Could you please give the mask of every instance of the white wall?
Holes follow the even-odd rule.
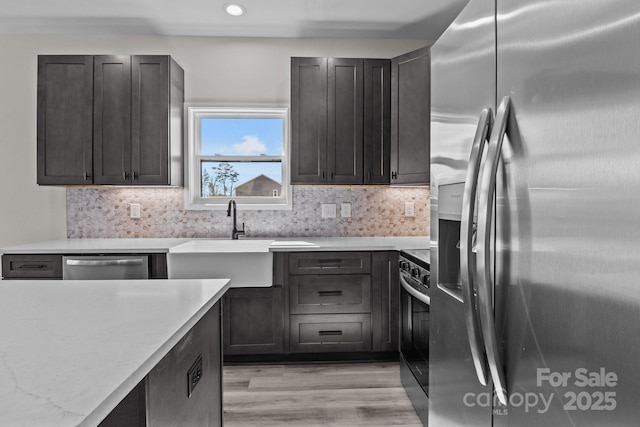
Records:
[[[66,237],[66,200],[64,188],[40,187],[36,185],[36,112],[37,54],[171,54],[185,70],[185,101],[215,100],[221,102],[289,102],[290,56],[316,56],[390,58],[426,45],[424,41],[408,40],[279,39],[139,36],[102,36],[0,35],[0,57],[4,58],[0,73],[0,247],[11,245]]]

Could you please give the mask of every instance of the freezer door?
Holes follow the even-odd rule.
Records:
[[[636,0],[561,0],[534,2],[527,0],[497,0],[497,60],[498,96],[510,95],[512,108],[503,149],[497,199],[496,314],[510,405],[494,417],[494,426],[635,426],[640,418],[640,369],[640,143],[640,3]]]
[[[439,213],[439,189],[452,183],[464,181],[474,138],[483,110],[495,111],[495,9],[493,0],[472,0],[432,47],[431,138],[431,280],[430,343],[429,426],[490,425],[492,417],[491,398],[492,390],[491,383],[485,386],[481,385],[475,369],[465,323],[466,317],[461,298],[454,290],[460,281],[460,260],[459,255],[460,219],[440,217],[447,208],[441,205]]]

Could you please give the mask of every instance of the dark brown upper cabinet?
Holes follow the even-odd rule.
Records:
[[[93,56],[38,56],[37,120],[37,180],[39,184],[60,185],[80,185],[92,182],[92,144],[93,132],[92,128],[93,106]]]
[[[327,78],[328,74],[327,63],[327,58],[291,58],[291,126],[292,130],[291,161],[291,182],[295,184],[313,184],[326,182],[327,170],[327,154],[326,150],[327,138]]]
[[[347,58],[291,58],[292,163],[291,182],[295,184],[364,184],[389,182],[388,166],[390,109],[390,60],[351,59]]]
[[[363,59],[328,58],[328,116],[327,139],[327,156],[328,184],[363,184]]]
[[[430,180],[430,54],[428,46],[392,59],[391,118],[391,184],[428,184]]]
[[[364,184],[390,184],[391,113],[390,91],[391,83],[391,62],[387,60],[364,59]]]
[[[93,119],[94,175],[93,184],[127,184],[131,179],[131,92],[131,56],[95,56],[94,61],[94,91],[93,100],[94,110]]]
[[[97,184],[120,185],[182,185],[182,150],[184,86],[184,71],[170,56],[104,56],[38,56],[38,183],[42,185],[82,185]]]

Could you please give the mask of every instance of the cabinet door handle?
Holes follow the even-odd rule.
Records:
[[[135,171],[132,172],[133,180],[135,180],[139,179],[139,176],[137,172]]]
[[[88,181],[89,179],[90,177],[91,179],[91,174],[87,172],[84,172],[84,181]]]
[[[40,264],[25,264],[18,266],[17,270],[32,270],[43,269],[47,267],[46,265]]]
[[[391,175],[391,179],[397,179],[397,172],[392,172]]]
[[[318,291],[319,296],[342,296],[342,291],[340,290],[336,290],[332,291]]]
[[[128,181],[129,175],[126,171],[124,172],[123,173],[123,178],[126,182],[127,179]]]
[[[319,336],[339,336],[343,335],[343,334],[342,330],[325,330],[327,331],[320,330],[322,331],[318,331]]]

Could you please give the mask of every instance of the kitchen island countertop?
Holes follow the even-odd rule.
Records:
[[[0,282],[0,425],[15,426],[95,426],[119,403],[215,304],[229,287],[227,279],[209,280],[189,280],[79,281],[53,281],[33,280]]]

